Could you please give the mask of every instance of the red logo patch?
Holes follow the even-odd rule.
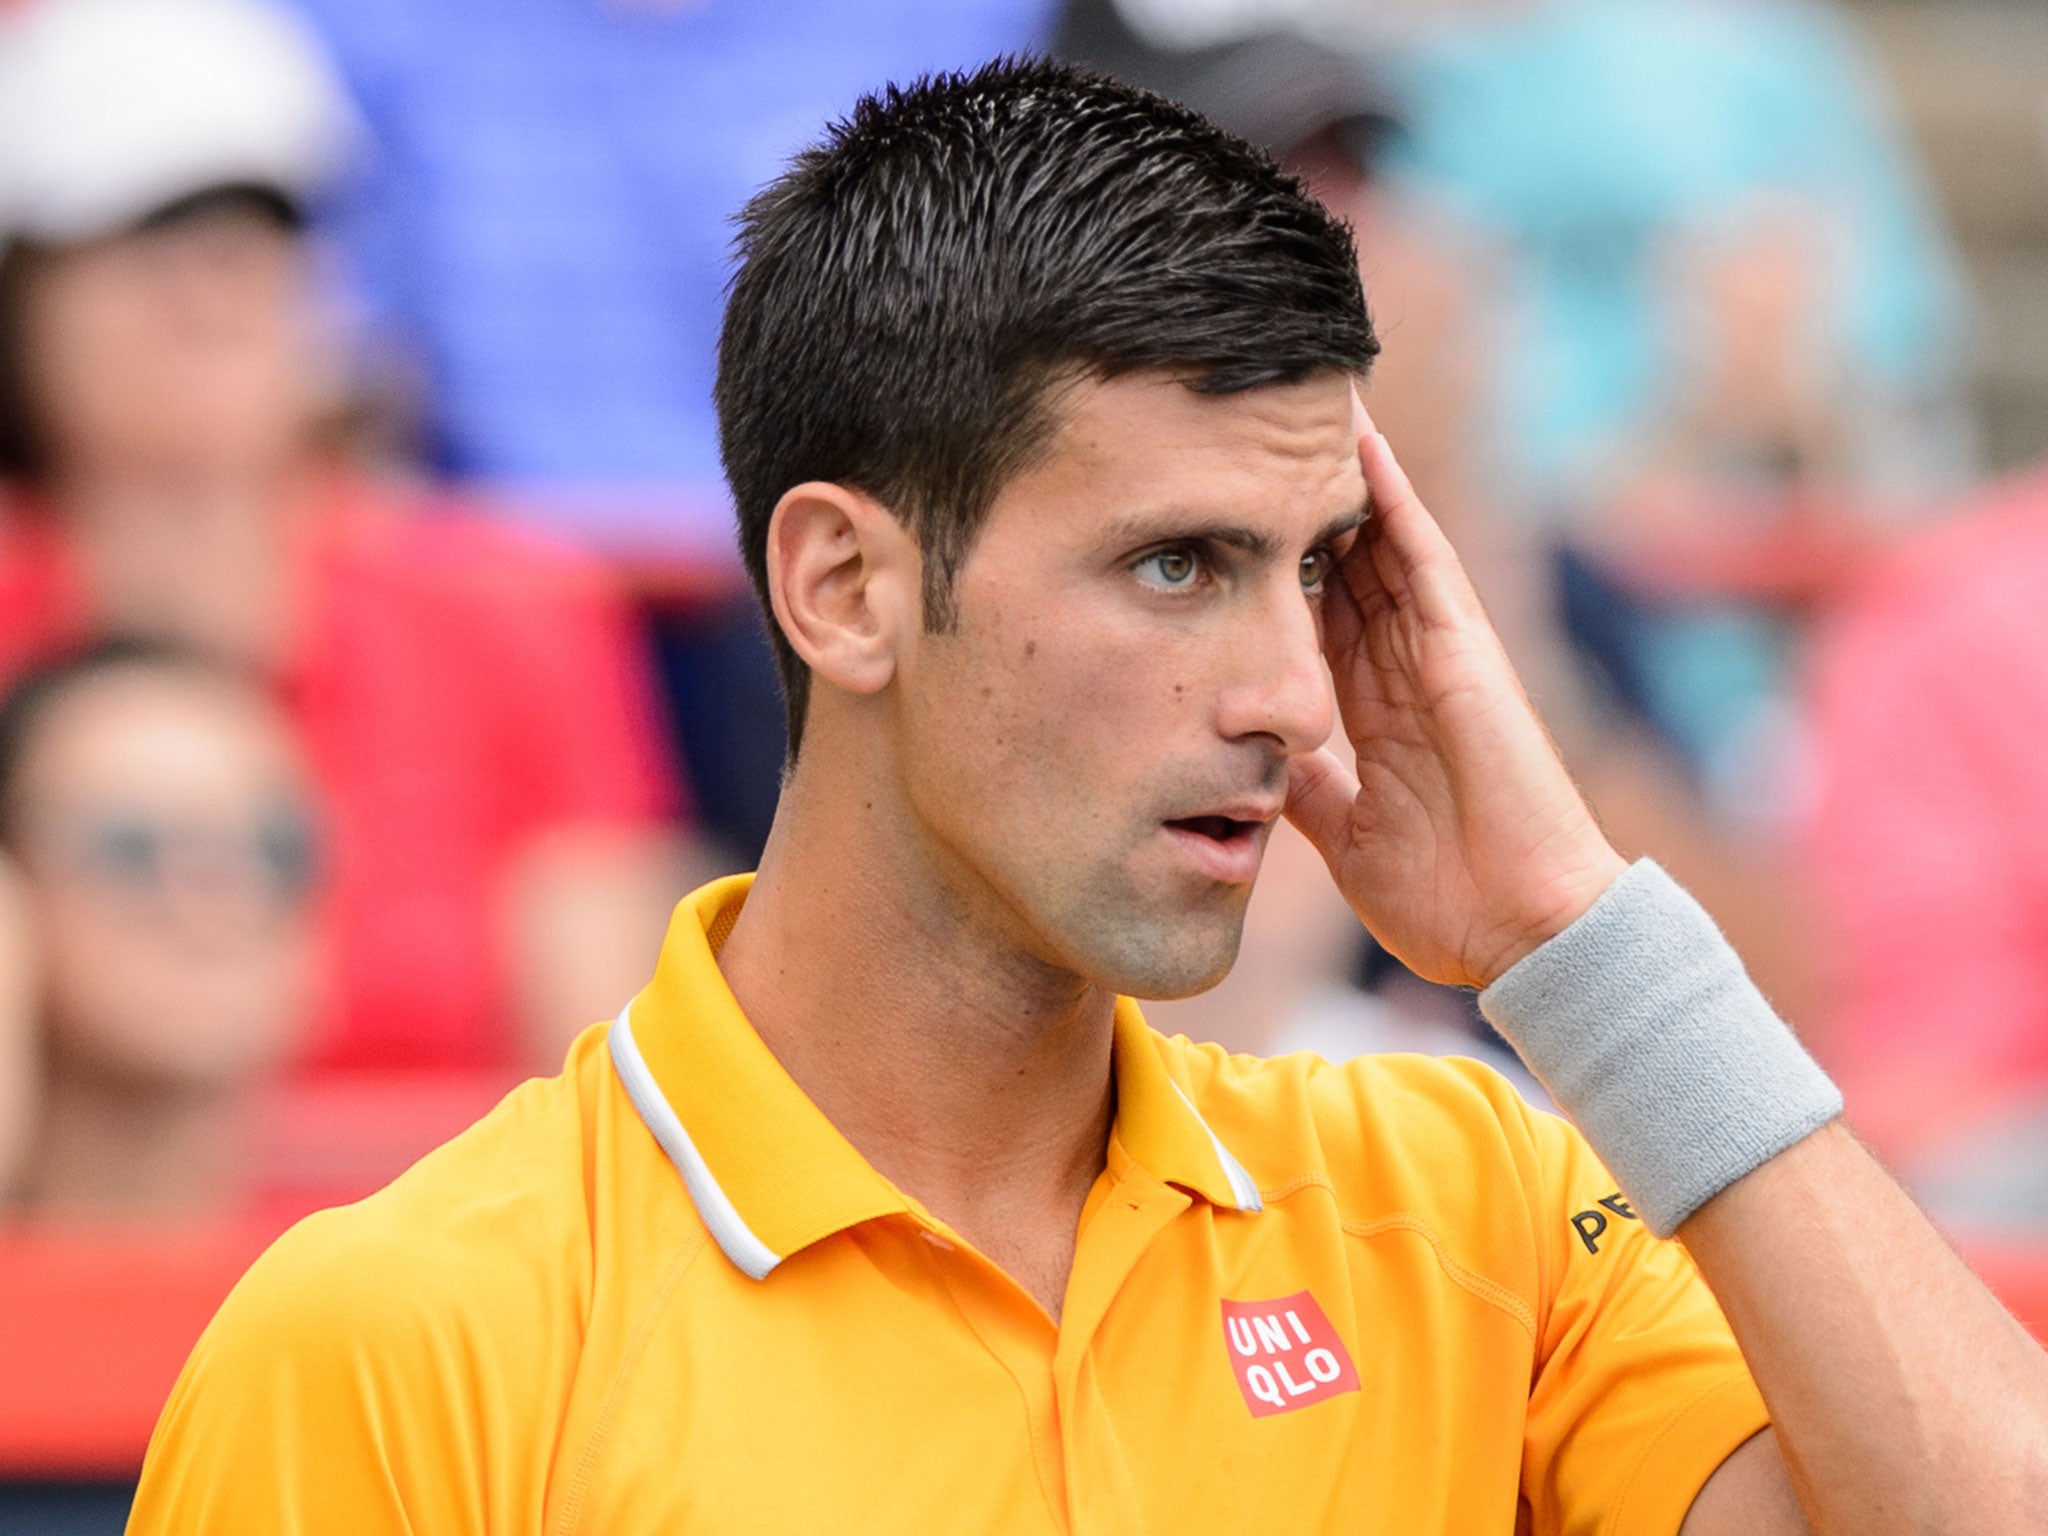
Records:
[[[1227,1348],[1240,1390],[1253,1417],[1260,1417],[1301,1408],[1360,1388],[1354,1364],[1338,1334],[1311,1293],[1306,1290],[1272,1301],[1241,1302],[1225,1300],[1221,1303]]]

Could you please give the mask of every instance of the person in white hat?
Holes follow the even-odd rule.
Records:
[[[248,0],[48,0],[23,7],[0,36],[0,233],[57,245],[90,239],[138,222],[198,189],[216,185],[255,185],[295,198],[321,186],[339,167],[352,134],[351,111],[314,44],[284,14]]]
[[[336,854],[335,972],[308,1069],[430,1068],[498,1076],[554,1063],[568,1030],[638,972],[672,888],[671,778],[643,663],[611,585],[576,556],[351,472],[320,429],[337,418],[339,335],[305,228],[307,213],[347,165],[354,113],[317,45],[283,14],[251,0],[38,0],[0,19],[0,482],[13,481],[0,506],[0,680],[95,633],[139,634],[199,647],[255,669],[283,686],[330,804]]]
[[[313,312],[298,236],[307,203],[339,172],[351,137],[349,105],[312,43],[279,13],[249,0],[42,0],[14,11],[0,28],[0,252],[0,468],[45,485],[62,479],[75,501],[101,503],[109,480],[242,481],[237,464],[260,442],[279,445],[267,457],[289,453],[318,390],[306,326]],[[150,583],[159,606],[184,591],[207,641],[252,648],[246,555],[190,561],[189,581]]]

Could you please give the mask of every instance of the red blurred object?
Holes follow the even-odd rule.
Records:
[[[259,1208],[242,1218],[205,1224],[26,1222],[0,1227],[0,1478],[77,1479],[131,1476],[138,1470],[155,1420],[190,1349],[235,1282],[269,1243],[302,1214],[366,1196],[483,1115],[514,1083],[505,1076],[416,1074],[346,1077],[287,1089],[267,1107],[262,1132],[263,1190]]]
[[[236,1280],[279,1230],[277,1223],[252,1222],[198,1228],[27,1226],[0,1232],[0,1475],[29,1478],[131,1476],[138,1468],[154,1422],[195,1340]]]
[[[1994,1293],[2035,1338],[2048,1347],[2048,1241],[1981,1240],[1965,1240],[1960,1244],[1967,1260]]]
[[[524,1059],[503,1002],[513,974],[500,917],[507,873],[537,840],[564,828],[602,827],[648,834],[687,814],[686,796],[671,757],[649,656],[615,574],[585,554],[496,521],[457,499],[341,474],[309,490],[290,545],[295,641],[272,678],[307,749],[322,803],[326,910],[332,965],[321,1008],[297,1061],[304,1076],[368,1070],[488,1070]],[[95,636],[100,607],[75,537],[52,506],[13,493],[0,498],[0,682]],[[716,578],[676,569],[668,577],[678,591]]]
[[[302,1212],[357,1200],[384,1186],[421,1157],[483,1117],[520,1079],[513,1073],[358,1073],[333,1074],[283,1086],[266,1105],[261,1131],[264,1199],[283,1210]]]
[[[1723,491],[1690,493],[1667,488],[1621,519],[1624,531],[1635,521],[1645,525],[1647,532],[1624,532],[1602,551],[1602,560],[1634,590],[1669,601],[1728,601],[1796,605],[1827,601],[1888,543],[1857,502],[1805,492],[1744,496]]]
[[[627,594],[648,607],[664,612],[684,614],[706,610],[752,592],[744,569],[732,558],[681,558],[658,551],[629,549],[619,551],[610,563]]]

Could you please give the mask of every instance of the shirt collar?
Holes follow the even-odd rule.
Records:
[[[628,1098],[675,1167],[714,1240],[736,1267],[758,1280],[799,1250],[865,1220],[916,1211],[913,1202],[871,1166],[790,1078],[744,1016],[717,966],[716,954],[746,898],[753,877],[741,874],[711,883],[684,900],[676,910],[651,984],[621,1012],[608,1037],[611,1057]],[[1118,1086],[1117,1139],[1132,1160],[1156,1178],[1190,1189],[1218,1206],[1252,1212],[1262,1208],[1256,1184],[1204,1121],[1162,1055],[1162,1041],[1128,998],[1116,1006],[1113,1057]]]

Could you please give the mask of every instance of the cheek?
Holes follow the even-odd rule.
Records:
[[[66,451],[86,452],[134,441],[139,435],[152,441],[164,435],[167,425],[188,423],[211,404],[214,393],[170,364],[160,323],[117,302],[99,313],[74,313],[68,305],[55,306],[30,342],[29,387],[45,432]]]
[[[1034,818],[1044,838],[1101,839],[1150,816],[1160,767],[1174,760],[1192,735],[1199,691],[1192,680],[1181,678],[1155,648],[1098,643],[1078,646],[1050,638],[1012,672],[990,711],[989,780],[1017,814]]]
[[[296,1036],[310,1006],[318,959],[310,920],[295,917],[196,946],[159,914],[136,911],[130,904],[81,893],[50,898],[40,910],[44,977],[52,1015],[71,1034],[74,1047],[110,1064],[180,1078],[209,1078],[272,1058]],[[247,926],[222,920],[224,929]]]
[[[67,286],[40,295],[27,314],[22,343],[28,390],[42,408],[63,420],[92,409],[102,393],[118,380],[123,348],[122,328],[115,318],[98,312]]]
[[[134,937],[132,913],[126,903],[99,899],[79,887],[67,883],[43,890],[37,905],[37,933],[41,941],[43,974],[47,988],[61,999],[103,995],[115,983]]]
[[[1052,659],[1050,665],[1059,668],[1053,687],[1071,729],[1121,758],[1169,755],[1197,730],[1207,697],[1201,657],[1193,646],[1155,633],[1118,636]]]
[[[1152,814],[1158,770],[1198,749],[1206,705],[1200,639],[1121,608],[1114,594],[1042,575],[1035,581],[962,588],[962,603],[973,632],[930,651],[910,696],[916,699],[918,737],[912,764],[925,804],[955,821],[970,808],[983,827],[1018,824],[1040,845],[1110,835]]]
[[[222,300],[201,306],[219,314],[196,313],[146,282],[102,280],[92,273],[57,279],[31,308],[26,345],[31,391],[61,429],[70,424],[97,440],[161,419],[202,423],[226,416],[296,408],[297,374],[309,343],[284,295],[259,289],[234,306]]]

